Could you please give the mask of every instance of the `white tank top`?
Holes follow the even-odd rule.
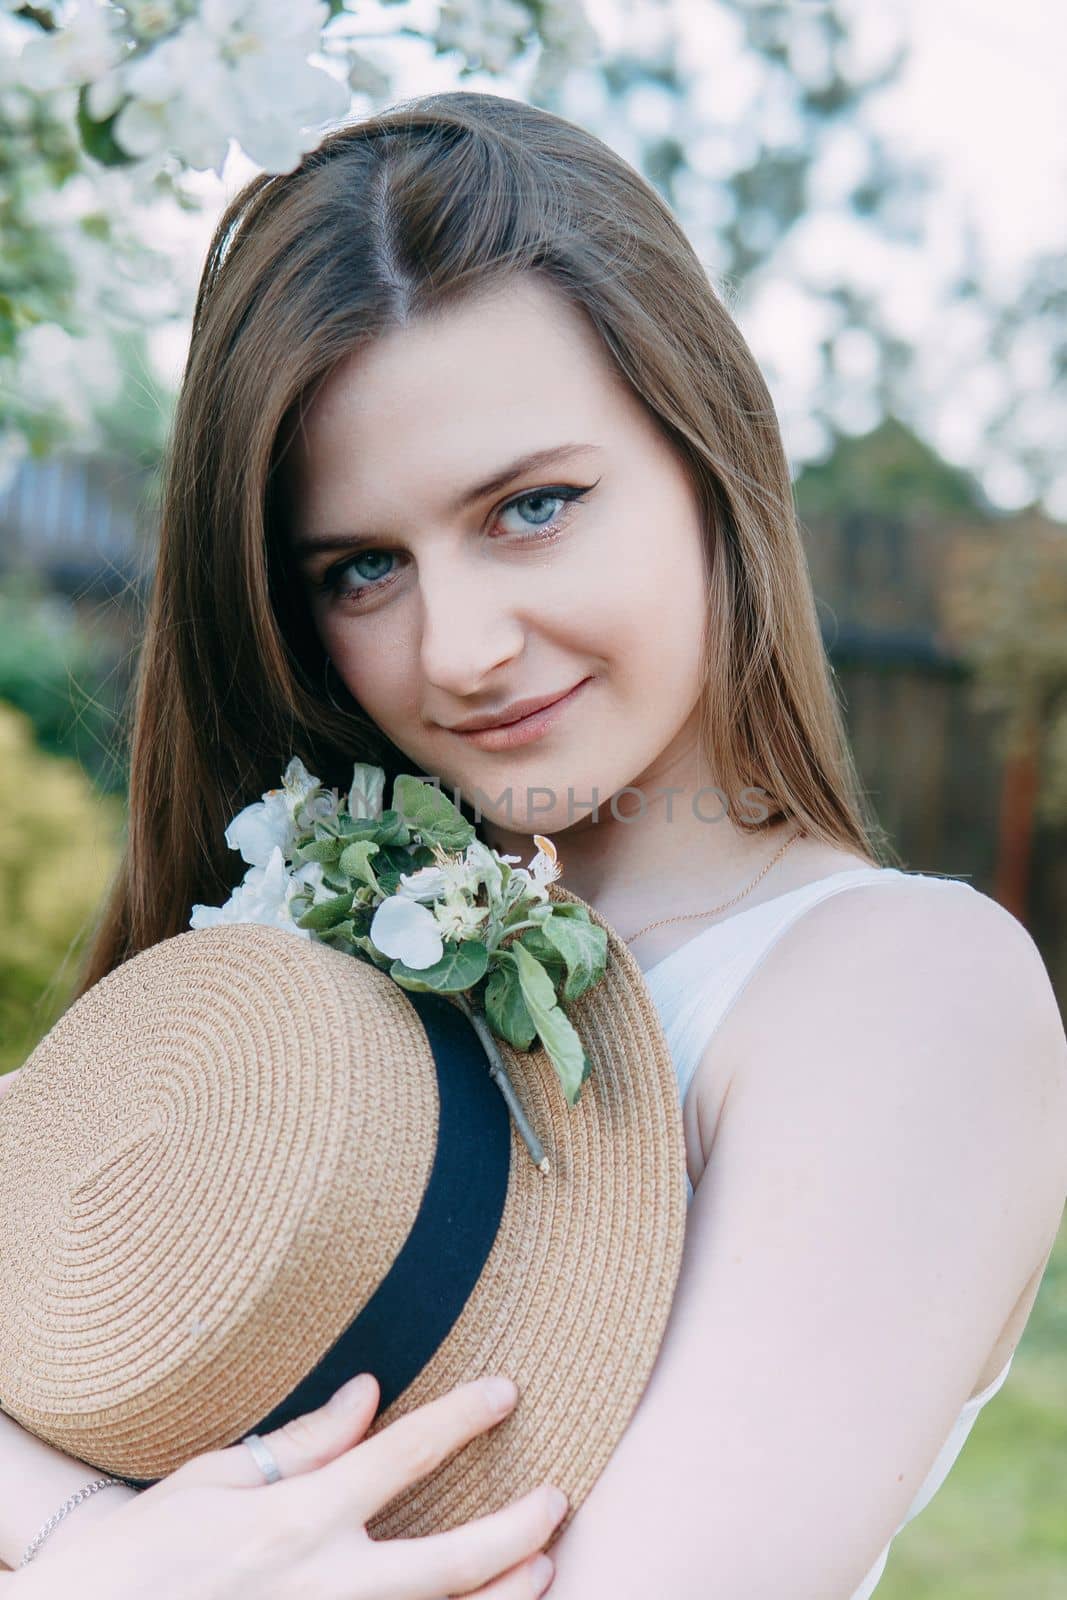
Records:
[[[978,892],[966,881],[888,868],[870,867],[843,870],[738,912],[704,929],[649,968],[644,976],[662,1021],[674,1063],[683,1105],[699,1063],[712,1036],[777,939],[811,906],[853,885],[894,882],[919,877],[950,885],[954,892]],[[1003,1385],[1012,1364],[1012,1356],[992,1383],[965,1403],[950,1433],[894,1535],[927,1505],[952,1468],[981,1408]],[[884,1573],[891,1538],[850,1600],[868,1600]],[[687,1200],[691,1203],[694,1191],[686,1176]]]

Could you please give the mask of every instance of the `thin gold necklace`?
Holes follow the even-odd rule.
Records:
[[[623,942],[629,944],[643,934],[659,926],[678,921],[691,920],[710,916],[729,908],[751,891],[795,840],[803,835],[803,830],[799,830],[786,841],[752,881],[736,895],[722,904],[707,910],[659,919],[645,925]]]

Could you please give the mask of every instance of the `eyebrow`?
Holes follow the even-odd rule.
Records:
[[[524,454],[495,472],[488,478],[469,488],[454,500],[449,507],[450,514],[456,515],[472,504],[505,487],[517,477],[585,451],[600,451],[602,447],[591,443],[571,442]],[[292,551],[300,555],[346,547],[354,542],[387,543],[386,535],[324,532],[310,534],[292,539]]]

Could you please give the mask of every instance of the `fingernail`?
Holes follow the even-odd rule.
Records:
[[[517,1399],[517,1387],[511,1379],[501,1376],[495,1376],[483,1380],[485,1392],[492,1406],[502,1412],[509,1410]]]
[[[548,1555],[542,1553],[531,1563],[531,1575],[535,1583],[539,1586],[537,1592],[539,1597],[544,1593],[554,1574],[554,1563]]]
[[[333,1395],[327,1403],[329,1408],[345,1411],[355,1407],[364,1401],[371,1383],[370,1375],[360,1374],[342,1385]]]
[[[569,1507],[569,1499],[565,1492],[555,1486],[550,1486],[547,1491],[547,1497],[550,1513],[556,1521],[560,1520]]]

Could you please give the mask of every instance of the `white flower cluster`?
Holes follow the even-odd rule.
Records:
[[[77,161],[78,140],[71,127],[77,97],[71,88],[33,94],[23,85],[18,52],[26,24],[0,11],[0,171],[4,172],[2,206],[4,295],[0,299],[0,490],[27,453],[41,454],[71,440],[80,454],[108,447],[100,416],[121,397],[124,357],[116,343],[115,332],[156,327],[183,311],[182,300],[168,270],[170,259],[157,245],[166,238],[158,217],[166,202],[154,195],[151,207],[135,203],[129,169],[76,170],[57,181]],[[170,204],[168,213],[187,219]]]
[[[599,40],[579,0],[543,0],[535,9],[516,0],[442,0],[436,34],[438,49],[454,49],[466,56],[468,64],[494,74],[505,73],[526,48],[532,37],[538,36],[543,56],[550,56],[558,77],[569,67],[590,61],[599,48]]]
[[[150,329],[171,389],[175,380],[171,355],[187,325],[196,290],[182,263],[196,261],[208,238],[192,215],[225,203],[220,184],[227,159],[274,173],[290,172],[330,126],[352,114],[355,96],[386,105],[410,41],[431,46],[462,77],[469,71],[513,76],[502,89],[538,101],[600,50],[581,0],[443,0],[435,9],[415,0],[370,8],[358,0],[46,0],[0,0],[0,166],[10,177],[4,220],[5,294],[0,313],[0,480],[11,473],[22,455],[73,442],[79,450],[94,450],[104,441],[98,414],[121,396],[115,329]],[[37,247],[43,229],[52,259],[44,270]],[[69,160],[57,149],[56,128],[69,146]]]
[[[285,929],[303,938],[313,937],[310,929],[299,928],[289,908],[295,894],[310,885],[316,901],[331,898],[331,891],[322,884],[322,866],[314,861],[294,870],[286,862],[299,831],[297,816],[306,800],[319,789],[318,779],[311,777],[297,757],[286,768],[281,789],[272,789],[238,813],[225,831],[226,842],[250,865],[245,877],[221,907],[198,904],[194,906],[189,926],[195,929],[230,923],[256,923]]]
[[[528,9],[512,0],[444,0],[441,6],[437,34],[438,48],[460,50],[471,63],[477,61],[485,70],[496,73],[503,72],[515,56],[520,43],[531,30],[531,17]]]
[[[98,125],[112,121],[109,134],[126,156],[147,162],[171,153],[192,169],[221,171],[233,137],[252,161],[269,172],[289,172],[321,138],[324,127],[350,113],[353,92],[384,100],[391,88],[391,75],[361,50],[354,5],[338,8],[322,0],[121,0],[72,0],[55,15],[56,26],[29,39],[21,52],[20,75],[26,87],[41,93],[73,88],[85,91],[87,115]],[[437,52],[456,51],[468,65],[496,75],[508,71],[536,40],[540,43],[539,78],[554,81],[595,55],[599,42],[578,0],[442,0],[433,37]],[[11,0],[0,0],[5,9],[15,11]]]
[[[120,148],[134,158],[157,157],[170,151],[192,168],[222,170],[232,136],[258,166],[277,173],[293,169],[304,152],[319,143],[323,126],[344,116],[351,107],[349,84],[307,59],[322,48],[322,31],[331,18],[326,0],[127,0],[121,8],[101,0],[75,0],[60,27],[28,42],[22,51],[21,73],[28,86],[43,93],[64,86],[86,87],[88,115],[99,124],[115,116],[111,132]]]
[[[194,905],[189,926],[196,929],[231,923],[260,923],[312,939],[313,931],[299,926],[295,917],[307,909],[303,897],[294,915],[293,900],[310,890],[312,905],[334,898],[336,891],[324,883],[322,863],[313,860],[293,869],[288,862],[298,839],[317,821],[336,817],[341,805],[295,756],[286,768],[280,789],[272,789],[238,813],[226,829],[225,840],[250,865],[245,877],[222,906]],[[500,855],[475,838],[458,855],[436,849],[437,863],[400,876],[397,893],[380,898],[369,928],[370,940],[381,953],[419,970],[435,965],[444,955],[445,942],[479,938],[491,909],[471,903],[484,883],[492,904],[501,905],[502,865],[519,863],[520,856]],[[560,876],[556,849],[550,838],[534,834],[537,851],[526,868],[514,867],[509,876],[504,909],[524,898],[534,904],[548,905],[548,884]],[[382,815],[384,772],[361,762],[355,766],[347,806],[350,817],[376,820]]]
[[[470,903],[483,881],[489,885],[491,899],[500,891],[500,863],[514,864],[522,859],[518,856],[498,854],[474,839],[459,857],[403,875],[395,895],[385,898],[376,910],[368,931],[376,948],[417,970],[434,965],[443,958],[445,940],[478,939],[491,915],[490,908]],[[528,867],[512,870],[508,885],[510,904],[524,896],[533,902],[548,903],[547,884],[560,876],[555,845],[545,836],[533,835],[538,848]]]

